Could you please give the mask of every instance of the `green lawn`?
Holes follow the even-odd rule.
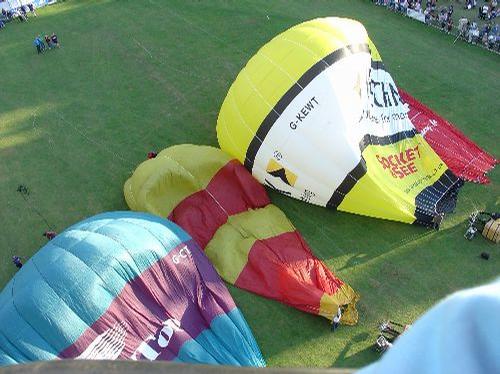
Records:
[[[148,151],[186,142],[217,145],[215,127],[218,110],[235,76],[257,49],[276,34],[304,20],[331,15],[352,17],[364,23],[398,85],[451,121],[485,149],[498,155],[500,113],[497,106],[500,89],[500,56],[462,42],[453,43],[454,37],[376,6],[367,0],[279,0],[145,1],[124,0],[118,1],[68,1],[39,11],[39,16],[25,24],[9,23],[0,35],[0,287],[16,273],[9,256],[18,254],[29,257],[46,242],[41,234],[47,229],[44,219],[57,231],[98,212],[127,209],[121,186]],[[359,367],[378,358],[370,349],[379,320],[386,318],[411,322],[442,297],[456,290],[489,281],[500,274],[500,250],[480,236],[470,243],[463,238],[467,216],[475,209],[500,210],[499,168],[490,174],[493,183],[487,186],[466,184],[460,193],[457,212],[449,216],[438,233],[419,227],[336,212],[309,205],[272,193],[271,197],[305,236],[317,256],[361,294],[359,325],[330,332],[328,321],[230,287],[231,293],[243,311],[270,366]],[[35,34],[57,31],[63,48],[38,57],[31,43]],[[27,203],[16,190],[19,184],[27,185],[31,192]],[[490,251],[490,261],[479,259],[480,251]]]

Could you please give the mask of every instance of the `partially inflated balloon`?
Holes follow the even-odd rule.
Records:
[[[253,56],[231,86],[220,111],[217,124],[217,135],[221,148],[242,162],[260,182],[285,194],[304,201],[349,212],[410,223],[417,222],[429,225],[438,223],[443,213],[454,209],[457,191],[461,183],[415,129],[407,115],[408,107],[403,104],[393,80],[382,64],[378,53],[362,25],[354,20],[338,18],[322,18],[302,23],[275,37]]]
[[[134,210],[144,210],[171,219],[187,231],[201,246],[224,280],[246,290],[287,304],[304,311],[333,319],[340,307],[343,311],[341,323],[350,324],[357,322],[357,312],[354,305],[359,298],[352,288],[336,277],[324,264],[314,256],[302,237],[280,209],[272,205],[265,190],[238,161],[233,159],[219,149],[206,146],[180,145],[168,148],[158,154],[156,158],[143,162],[125,184],[124,193],[129,207]]]
[[[196,243],[178,226],[164,219],[147,214],[131,212],[115,212],[96,215],[69,228],[49,242],[23,266],[0,294],[0,365],[65,358],[110,360],[121,359],[171,360],[195,363],[265,366],[261,353],[242,315],[235,305],[224,284]]]

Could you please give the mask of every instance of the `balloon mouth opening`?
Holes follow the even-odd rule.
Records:
[[[333,321],[339,309],[341,310],[340,323],[342,325],[355,325],[358,321],[358,312],[355,306],[361,297],[348,285],[344,283],[334,294],[324,294],[318,314],[328,319],[328,320]]]
[[[359,299],[359,298],[358,294],[349,304],[345,305],[342,309],[342,316],[340,320],[340,324],[351,326],[357,324],[359,316],[357,311],[356,304]]]
[[[414,223],[433,228],[438,230],[447,213],[451,213],[455,210],[457,202],[459,190],[464,185],[464,181],[461,179],[457,179],[439,199],[434,199],[433,209],[424,209],[428,207],[419,207],[417,202],[417,205],[415,215],[417,219]]]

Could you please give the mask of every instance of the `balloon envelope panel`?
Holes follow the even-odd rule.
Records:
[[[461,183],[415,129],[408,116],[408,106],[402,101],[392,78],[385,68],[375,47],[361,24],[355,21],[341,18],[323,18],[302,23],[275,37],[253,56],[231,86],[220,111],[217,124],[217,135],[221,148],[242,162],[260,182],[289,196],[311,203],[358,214],[410,223],[435,224],[440,216],[454,207],[457,191]]]
[[[451,123],[417,100],[408,93],[400,90],[401,97],[409,106],[409,116],[414,125],[433,149],[456,175],[464,180],[484,184],[490,183],[489,179],[486,175],[487,172],[493,169],[498,162],[496,158],[482,149]]]
[[[125,199],[132,210],[142,210],[168,217],[186,230],[201,246],[221,277],[228,282],[248,291],[285,303],[295,308],[332,319],[340,307],[344,310],[341,322],[345,324],[355,324],[358,317],[355,305],[359,297],[352,288],[334,275],[323,262],[316,258],[303,238],[281,210],[271,204],[265,188],[255,180],[240,162],[231,158],[221,150],[213,147],[184,144],[166,148],[155,157],[140,164],[124,187]]]
[[[95,216],[72,226],[49,242],[25,264],[0,294],[0,365],[64,358],[91,359],[173,360],[185,362],[258,366],[265,365],[258,347],[242,315],[235,305],[225,286],[203,253],[189,235],[172,222],[147,214],[131,212],[112,212]]]

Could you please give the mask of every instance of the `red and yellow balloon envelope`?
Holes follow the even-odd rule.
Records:
[[[132,177],[125,183],[124,192],[127,203],[132,210],[147,211],[174,221],[188,232],[204,250],[218,272],[224,280],[241,288],[281,302],[306,312],[323,316],[331,320],[340,307],[343,311],[341,323],[354,324],[359,319],[355,307],[358,296],[351,287],[339,279],[319,260],[312,253],[300,234],[280,209],[271,204],[266,191],[237,160],[233,159],[219,149],[206,146],[180,145],[165,149],[155,158],[144,162],[136,169]]]
[[[230,88],[219,113],[217,125],[217,136],[221,149],[242,162],[259,181],[287,195],[310,203],[368,216],[424,225],[438,225],[444,213],[453,210],[461,182],[448,168],[415,128],[408,117],[408,109],[401,99],[394,81],[381,62],[381,58],[362,24],[352,20],[340,18],[321,18],[299,24],[277,36],[259,50],[241,71]]]

